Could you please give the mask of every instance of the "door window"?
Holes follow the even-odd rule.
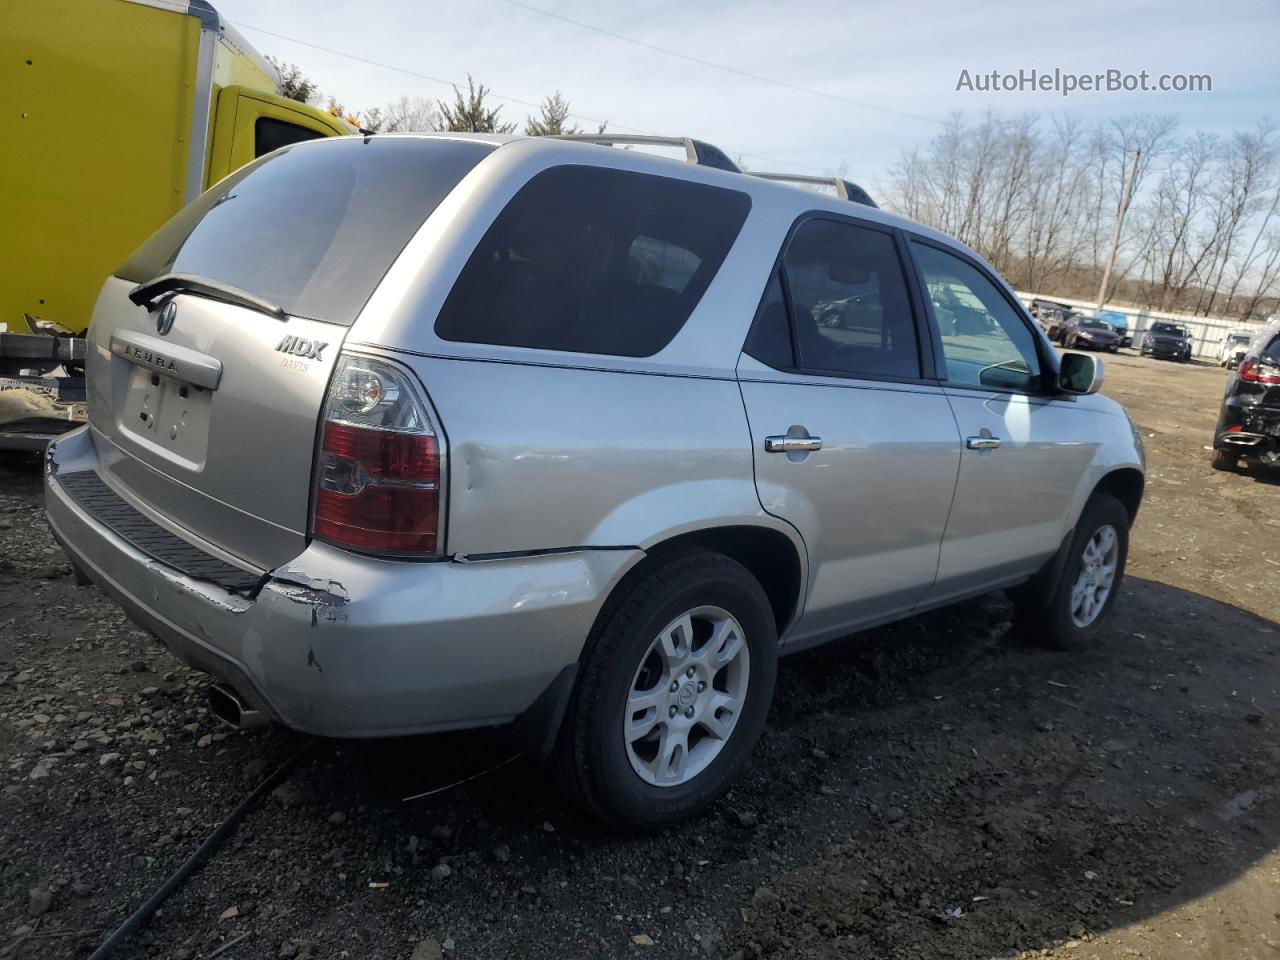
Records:
[[[857,376],[915,379],[921,376],[918,341],[902,267],[891,234],[835,220],[811,219],[799,226],[787,247],[781,268],[770,280],[744,349],[747,354],[773,367]]]
[[[799,366],[806,369],[855,375],[916,378],[921,376],[917,338],[905,279],[891,234],[835,220],[815,219],[803,223],[793,236],[783,260],[789,290]]]
[[[912,241],[913,253],[922,274],[941,338],[948,381],[956,384],[1028,391],[1037,389],[1040,382],[1040,368],[1033,333],[993,283],[968,262],[935,247]]]
[[[743,351],[768,366],[785,370],[795,367],[789,320],[782,286],[781,271],[775,270],[766,289]]]

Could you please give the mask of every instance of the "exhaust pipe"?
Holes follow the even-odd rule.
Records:
[[[268,725],[269,719],[266,714],[244,704],[234,690],[222,684],[214,684],[209,687],[208,698],[208,706],[211,714],[236,729],[248,729]]]
[[[1237,446],[1255,446],[1262,442],[1266,437],[1256,434],[1250,434],[1237,431],[1236,432],[1224,433],[1221,438],[1222,442]]]

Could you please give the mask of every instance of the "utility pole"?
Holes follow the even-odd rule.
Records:
[[[1106,263],[1098,295],[1097,309],[1101,310],[1106,303],[1110,281],[1121,240],[1123,223],[1132,198],[1140,154],[1140,149],[1136,148],[1122,187],[1122,194],[1115,221],[1111,248]]]

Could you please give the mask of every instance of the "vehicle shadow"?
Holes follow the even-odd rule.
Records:
[[[1266,466],[1258,464],[1237,467],[1236,473],[1245,478],[1250,479],[1257,483],[1265,485],[1280,485],[1280,465],[1274,466]]]
[[[157,931],[207,922],[207,901],[288,900],[295,871],[310,870],[345,889],[357,908],[343,922],[377,929],[444,925],[477,956],[629,956],[638,932],[656,942],[650,956],[685,955],[700,944],[704,956],[982,956],[1037,949],[1143,920],[1227,884],[1280,842],[1275,683],[1280,625],[1198,594],[1130,577],[1103,638],[1086,654],[1039,650],[1012,634],[1009,606],[999,594],[783,659],[771,721],[750,769],[712,813],[650,837],[611,834],[564,803],[536,764],[522,757],[455,788],[416,801],[405,798],[481,772],[512,757],[511,743],[495,731],[373,742],[318,742],[311,757],[254,817],[244,850],[215,861],[167,908]],[[275,754],[301,739],[277,732],[233,740],[240,761],[266,746]],[[288,856],[274,861],[263,848],[287,843]],[[387,884],[372,901],[368,882]]]

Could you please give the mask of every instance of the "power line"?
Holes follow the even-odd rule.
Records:
[[[237,27],[332,55],[454,88],[460,87],[459,83],[413,70],[311,42],[238,21],[230,21]],[[579,113],[570,113],[571,118],[598,125],[607,123],[620,130],[643,135],[658,135],[651,131],[608,120],[586,116]],[[496,91],[488,91],[497,99],[539,110],[542,104],[502,94]],[[732,150],[741,156],[787,166],[788,162],[762,155]],[[790,161],[790,165],[825,174],[828,170]]]
[[[817,96],[874,111],[927,122],[937,122],[936,118],[928,117],[856,100],[840,95],[764,76],[676,51],[612,31],[516,0],[503,0],[508,4],[622,41],[689,62],[726,72],[755,81],[773,85],[793,91]]]

